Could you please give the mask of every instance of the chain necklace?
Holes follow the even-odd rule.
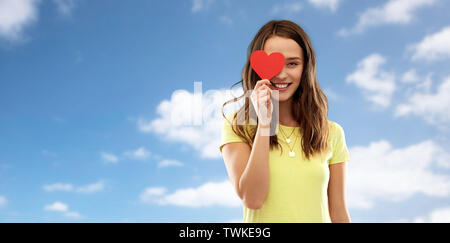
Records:
[[[290,136],[291,138],[291,136],[295,130],[295,127],[289,136],[286,136],[282,129],[281,130],[281,126],[280,125],[280,129],[284,136],[287,143],[289,144],[291,141]]]
[[[290,138],[294,131],[295,131],[295,127],[292,132],[289,136],[290,137],[287,137],[281,127],[280,125],[279,128],[285,138],[286,141],[290,151],[289,154],[290,157],[295,157],[295,153],[293,150],[294,147],[295,149],[295,144],[297,140],[298,136],[296,136],[293,146],[293,148],[289,147],[291,146],[289,145],[291,140]]]

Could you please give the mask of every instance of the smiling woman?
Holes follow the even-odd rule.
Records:
[[[350,159],[342,126],[327,119],[328,109],[328,101],[317,80],[315,54],[309,38],[302,28],[293,22],[286,20],[277,21],[273,20],[264,25],[255,36],[248,49],[248,59],[242,73],[242,83],[244,94],[240,97],[226,102],[223,106],[244,97],[250,90],[252,102],[246,96],[244,105],[232,114],[224,117],[222,132],[222,140],[219,148],[222,153],[229,177],[243,203],[244,222],[350,222],[345,200],[345,162]],[[260,80],[250,64],[251,53],[263,49],[267,54],[280,53],[285,57],[285,64],[281,71],[271,79]],[[256,125],[250,125],[250,111],[257,114]],[[272,110],[272,102],[278,102],[278,109]],[[270,136],[264,133],[264,129],[270,129]],[[278,95],[273,95],[274,90],[278,90]],[[272,117],[272,113],[280,114]],[[260,111],[265,108],[266,113]],[[262,114],[269,114],[265,118]],[[283,148],[288,150],[283,153]]]

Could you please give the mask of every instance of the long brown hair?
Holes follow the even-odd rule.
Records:
[[[300,124],[300,131],[302,139],[301,146],[307,160],[316,154],[324,152],[328,147],[329,125],[327,117],[328,113],[328,100],[320,87],[317,79],[316,66],[316,57],[310,40],[308,36],[300,26],[293,22],[288,20],[271,20],[261,27],[248,47],[247,56],[247,60],[242,71],[242,79],[231,86],[231,88],[241,82],[244,94],[228,101],[224,103],[221,110],[223,116],[232,126],[233,131],[240,137],[244,139],[248,144],[252,145],[256,134],[256,126],[245,126],[249,129],[245,129],[243,125],[238,125],[237,120],[238,117],[245,117],[245,124],[249,124],[249,112],[256,112],[248,96],[245,96],[249,90],[253,89],[260,78],[252,68],[250,64],[250,57],[253,52],[257,50],[262,50],[267,39],[271,37],[276,36],[292,39],[297,42],[303,51],[303,70],[299,86],[293,96],[293,100],[292,111],[294,119]],[[236,101],[244,97],[246,103],[234,114],[232,122],[228,121],[223,111],[226,104]],[[276,135],[270,136],[270,149],[280,145]],[[273,119],[271,129],[273,128]],[[273,118],[277,116],[272,115]]]

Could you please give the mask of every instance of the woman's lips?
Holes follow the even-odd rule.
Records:
[[[271,82],[272,86],[274,90],[283,91],[287,90],[291,84],[292,83],[277,83],[280,84],[286,84],[288,85],[284,88],[280,88],[276,87],[275,83]]]

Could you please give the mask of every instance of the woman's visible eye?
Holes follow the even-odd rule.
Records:
[[[299,65],[297,63],[293,62],[289,63],[288,65],[294,64],[294,66]]]

